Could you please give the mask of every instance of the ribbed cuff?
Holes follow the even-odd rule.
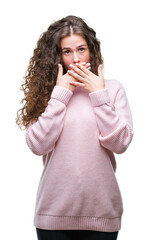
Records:
[[[102,105],[106,103],[109,103],[110,102],[110,98],[108,92],[109,91],[105,88],[94,92],[89,93],[89,94],[91,101],[92,104],[94,108],[95,107]]]
[[[52,92],[51,97],[52,98],[56,99],[62,102],[66,105],[67,105],[70,99],[73,94],[73,92],[66,88],[59,86],[54,86],[54,88]]]

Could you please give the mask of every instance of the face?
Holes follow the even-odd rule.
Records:
[[[72,34],[72,35],[66,37],[61,40],[62,58],[63,63],[66,70],[70,69],[69,65],[71,64],[80,63],[86,62],[86,63],[90,62],[90,53],[86,40],[81,36],[76,34]]]

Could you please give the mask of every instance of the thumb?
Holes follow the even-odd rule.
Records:
[[[61,64],[58,64],[58,73],[57,78],[64,76],[63,75],[63,68]]]
[[[100,64],[98,68],[98,76],[101,78],[103,78],[102,68],[102,64]]]

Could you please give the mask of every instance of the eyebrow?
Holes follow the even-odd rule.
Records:
[[[82,45],[78,45],[77,48],[83,47],[87,47],[87,44],[80,44]],[[72,48],[69,47],[66,47],[62,48],[62,50],[67,50]]]

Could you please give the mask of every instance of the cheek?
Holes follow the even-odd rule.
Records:
[[[85,62],[90,62],[90,53],[88,52],[85,56],[85,60],[84,58]]]

